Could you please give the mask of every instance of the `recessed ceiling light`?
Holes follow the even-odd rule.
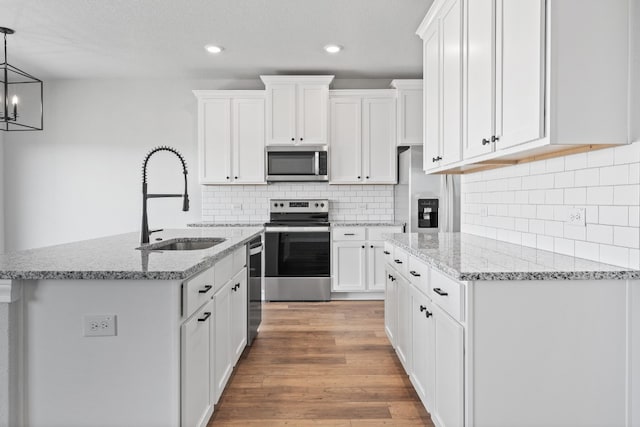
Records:
[[[324,50],[329,53],[333,53],[332,54],[340,52],[342,49],[342,47],[338,45],[334,44],[329,44],[324,47]]]
[[[215,54],[220,53],[224,50],[224,48],[220,46],[212,45],[206,45],[205,48],[207,51],[207,52]]]

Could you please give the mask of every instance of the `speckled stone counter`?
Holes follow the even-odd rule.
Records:
[[[206,221],[195,223],[186,224],[189,227],[195,227],[193,228],[202,227],[263,227],[265,222],[233,223],[214,222]]]
[[[601,263],[513,244],[468,234],[456,233],[422,234],[392,234],[386,241],[405,250],[435,268],[455,279],[463,281],[498,280],[573,280],[640,279],[640,271]]]
[[[380,221],[332,221],[331,224],[332,227],[388,227],[397,226],[404,227],[405,223],[401,222],[394,222],[386,221],[388,222]]]
[[[138,250],[140,234],[136,232],[17,252],[0,254],[0,279],[29,279],[138,280],[182,280],[211,266],[217,261],[247,242],[262,232],[264,227],[227,227],[223,228],[207,228],[173,229],[152,234],[152,243],[156,243],[156,239],[168,240],[183,237],[194,237],[198,238],[215,237],[226,238],[224,242],[210,248],[201,250],[163,251],[159,250]]]

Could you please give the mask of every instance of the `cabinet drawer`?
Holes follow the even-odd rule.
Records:
[[[460,322],[464,320],[462,315],[464,312],[463,308],[464,300],[463,284],[452,279],[446,276],[435,269],[431,269],[430,274],[430,281],[429,285],[430,291],[430,295],[434,303],[438,304],[442,309],[455,319]]]
[[[419,290],[423,293],[428,296],[430,295],[429,283],[430,275],[430,268],[423,262],[411,255],[409,255],[408,260],[408,277],[411,283]]]
[[[183,314],[185,318],[190,316],[209,299],[212,297],[215,291],[214,287],[215,275],[214,270],[218,268],[216,266],[208,269],[189,279],[183,283]]]
[[[226,284],[230,280],[233,275],[234,259],[234,254],[232,253],[221,259],[216,262],[215,267],[215,293]]]
[[[386,263],[391,264],[393,264],[393,262],[394,246],[390,243],[385,241],[384,246],[383,252],[385,259]]]
[[[395,246],[393,253],[393,258],[392,263],[397,270],[406,277],[408,276],[408,253],[401,249]]]
[[[337,227],[332,229],[332,236],[334,241],[351,241],[355,240],[360,241],[366,240],[365,233],[366,228],[362,227]]]
[[[368,240],[373,241],[381,241],[386,239],[382,235],[389,234],[402,233],[402,227],[368,227],[367,230],[368,236]]]

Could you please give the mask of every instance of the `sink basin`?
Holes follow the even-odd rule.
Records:
[[[201,250],[208,249],[227,240],[224,238],[177,238],[162,242],[154,243],[137,249],[141,249],[150,250],[169,251]]]

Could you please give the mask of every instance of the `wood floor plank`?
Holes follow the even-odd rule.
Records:
[[[326,303],[269,303],[264,305],[262,326],[253,346],[246,349],[209,422],[208,427],[241,426],[301,426],[375,427],[380,426],[433,426],[430,416],[425,410],[387,339],[384,330],[383,302],[379,301],[335,301]]]

